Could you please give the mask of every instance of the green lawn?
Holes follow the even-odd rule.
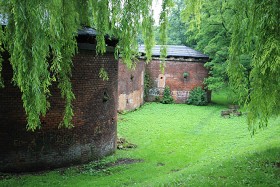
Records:
[[[91,163],[87,165],[37,174],[28,174],[13,176],[1,176],[0,186],[280,186],[280,118],[271,120],[268,128],[259,131],[255,136],[251,137],[246,124],[246,117],[233,117],[228,119],[220,117],[220,111],[226,107],[222,105],[213,105],[199,107],[182,104],[173,104],[167,105],[155,103],[148,103],[136,111],[119,116],[118,131],[119,136],[123,137],[131,143],[136,144],[137,148],[117,151],[114,155],[106,158],[97,163]],[[136,159],[140,162],[108,167],[109,163],[124,158]]]

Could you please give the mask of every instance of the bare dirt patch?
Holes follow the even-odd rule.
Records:
[[[117,141],[117,149],[123,150],[121,149],[128,149],[135,148],[138,146],[129,142],[124,138],[118,138]]]

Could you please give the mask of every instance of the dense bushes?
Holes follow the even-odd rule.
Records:
[[[189,97],[186,102],[188,104],[200,106],[207,105],[208,101],[207,99],[207,95],[205,91],[200,87],[197,87],[193,89],[190,93]]]

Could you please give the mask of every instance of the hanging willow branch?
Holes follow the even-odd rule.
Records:
[[[11,55],[10,59],[14,73],[13,80],[15,84],[19,87],[22,94],[23,105],[27,115],[28,129],[33,130],[40,126],[40,115],[45,115],[49,105],[47,98],[49,95],[48,87],[50,86],[50,74],[48,70],[48,63],[46,59],[49,54],[49,45],[45,30],[45,24],[41,21],[45,19],[44,4],[34,0],[26,1],[14,0],[9,3],[12,11],[9,17],[9,22],[7,28],[7,38],[11,38],[13,40],[8,40],[8,50]]]
[[[182,11],[181,15],[182,14],[183,21],[187,21],[191,18],[193,18],[191,19],[196,21],[190,21],[190,27],[193,28],[195,26],[200,27],[201,19],[201,13],[202,5],[204,0],[185,0],[186,8]]]
[[[280,78],[279,74],[280,70],[280,8],[280,0],[268,0],[264,1],[258,0],[233,0],[230,1],[231,9],[236,13],[232,16],[233,24],[230,29],[231,34],[231,42],[229,52],[230,57],[229,60],[228,73],[231,85],[239,94],[239,100],[248,110],[248,120],[249,128],[253,135],[257,128],[261,128],[267,126],[269,118],[279,116],[280,110]],[[187,19],[194,19],[199,23],[201,11],[203,6],[204,0],[186,0],[187,8],[184,13],[184,17]],[[250,72],[245,72],[246,69],[242,63],[242,56],[246,56],[250,58],[249,62]],[[249,74],[249,80],[245,78],[245,73]]]
[[[4,83],[1,75],[2,71],[2,65],[3,59],[1,53],[4,51],[2,45],[3,47],[3,42],[2,42],[4,38],[3,37],[3,31],[1,26],[0,31],[0,88],[3,88],[4,87]]]
[[[165,64],[165,60],[167,56],[167,43],[168,35],[167,37],[168,21],[168,15],[170,11],[170,9],[173,5],[173,4],[172,0],[167,0],[162,2],[162,10],[160,14],[160,45],[161,43],[160,52],[160,61],[161,59],[160,68],[163,73],[164,73]]]
[[[147,4],[143,4],[144,7],[142,9],[143,15],[142,13],[143,18],[142,27],[142,34],[143,36],[147,59],[146,61],[147,63],[151,60],[152,54],[152,47],[154,46],[155,42],[153,30],[154,21],[153,16],[153,11],[151,10],[152,0],[149,0]]]
[[[250,0],[246,1],[236,0],[234,4],[234,9],[239,10],[234,18],[235,22],[230,49],[230,62],[229,71],[230,79],[234,86],[243,85],[243,90],[245,87],[243,80],[235,78],[244,74],[242,67],[238,68],[239,61],[235,60],[236,56],[240,56],[242,54],[248,54],[252,57],[250,79],[250,87],[247,91],[247,97],[245,104],[249,110],[248,117],[249,127],[252,133],[255,133],[257,127],[262,127],[267,126],[269,118],[275,116],[279,115],[280,109],[280,77],[279,79],[280,65],[280,10],[279,6],[280,0],[266,0],[268,1]]]
[[[97,30],[97,52],[101,54],[106,52],[106,47],[104,35],[108,34],[111,36],[119,39],[119,43],[116,49],[116,53],[122,57],[124,63],[129,67],[133,67],[134,60],[138,52],[138,48],[137,37],[140,31],[143,33],[146,49],[147,59],[151,59],[151,51],[154,44],[152,5],[152,0],[50,0],[46,1],[38,0],[30,0],[26,1],[18,0],[2,0],[0,3],[0,15],[7,17],[8,23],[4,31],[0,30],[0,47],[5,40],[5,48],[10,54],[10,60],[13,70],[13,81],[19,88],[22,94],[23,106],[27,116],[27,129],[33,131],[40,127],[40,116],[44,116],[50,106],[48,99],[50,95],[49,87],[56,81],[62,96],[65,100],[65,109],[63,121],[61,122],[60,127],[72,127],[71,121],[73,116],[72,102],[75,98],[72,89],[71,81],[72,57],[77,53],[77,45],[76,38],[78,29],[84,26],[91,26]],[[167,6],[171,0],[164,0],[164,4]],[[0,75],[0,87],[4,86]],[[0,74],[2,69],[2,62],[0,59]]]

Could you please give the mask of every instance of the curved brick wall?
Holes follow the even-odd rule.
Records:
[[[59,90],[53,86],[50,99],[51,107],[45,118],[42,118],[43,128],[34,132],[26,132],[26,125],[25,114],[22,106],[21,95],[18,89],[11,84],[12,71],[11,67],[6,60],[3,64],[3,70],[2,75],[5,81],[5,88],[0,90],[0,171],[28,171],[52,168],[87,162],[109,154],[113,153],[116,147],[117,100],[118,96],[117,90],[118,84],[118,64],[114,57],[113,53],[96,56],[93,50],[80,50],[79,54],[75,56],[72,80],[73,90],[77,99],[73,103],[75,115],[73,120],[74,128],[70,129],[58,129],[58,124],[62,120],[64,108],[64,103],[60,96]],[[100,67],[104,67],[109,75],[109,81],[104,81],[99,78],[98,74]],[[104,94],[109,96],[109,100],[104,100]]]

